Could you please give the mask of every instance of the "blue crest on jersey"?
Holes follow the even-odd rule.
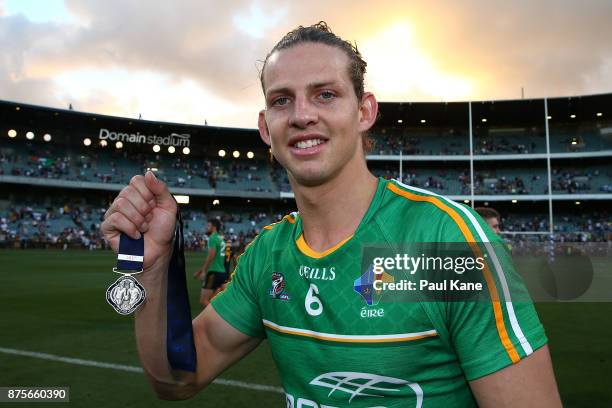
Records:
[[[355,280],[354,285],[354,290],[360,294],[365,300],[367,305],[372,306],[373,304],[373,293],[374,291],[373,284],[375,276],[373,269],[373,265],[371,265],[368,270],[360,277]]]
[[[386,272],[377,275],[374,271],[374,265],[370,265],[367,271],[354,281],[354,290],[362,296],[368,306],[377,305],[382,297],[382,291],[374,289],[374,280],[381,280],[387,282],[393,282],[394,278]]]

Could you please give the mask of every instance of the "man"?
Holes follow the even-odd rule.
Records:
[[[556,407],[560,405],[544,332],[530,303],[512,303],[493,282],[506,276],[499,268],[490,288],[497,300],[489,303],[400,302],[370,305],[357,290],[362,242],[423,242],[492,240],[469,210],[433,194],[374,177],[367,169],[365,158],[366,134],[377,118],[377,103],[374,95],[363,90],[365,63],[355,47],[334,35],[323,22],[310,27],[301,27],[287,34],[267,56],[261,74],[266,108],[259,113],[259,131],[278,162],[286,168],[299,211],[268,227],[246,248],[228,285],[192,323],[198,360],[195,373],[171,369],[166,356],[166,322],[164,290],[177,208],[165,185],[150,174],[134,177],[109,208],[102,230],[115,250],[120,230],[135,238],[145,233],[144,272],[139,279],[151,295],[136,315],[135,328],[141,363],[159,397],[166,399],[188,398],[198,392],[234,362],[245,356],[267,336],[282,379],[288,406],[425,406]]]
[[[485,221],[494,232],[499,235],[502,233],[500,228],[501,222],[501,217],[498,211],[492,208],[488,207],[478,207],[474,209]]]
[[[224,262],[226,246],[225,240],[219,234],[221,224],[218,219],[212,219],[208,222],[206,234],[209,236],[207,246],[207,257],[202,267],[194,273],[194,277],[203,280],[200,298],[201,305],[206,308],[210,302],[213,292],[223,284],[227,278]]]

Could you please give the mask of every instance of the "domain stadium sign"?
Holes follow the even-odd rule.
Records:
[[[190,146],[190,134],[184,134],[172,133],[167,136],[159,136],[155,134],[151,135],[142,134],[139,132],[131,133],[111,131],[102,127],[99,132],[99,139],[101,140],[120,141],[130,143],[165,146],[188,147]]]

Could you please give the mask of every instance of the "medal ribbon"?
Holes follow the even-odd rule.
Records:
[[[119,244],[119,249],[117,257],[117,271],[124,271],[135,272],[142,271],[144,254],[144,240],[143,235],[138,239],[131,238],[125,234],[121,232]]]
[[[197,363],[191,316],[185,271],[184,248],[183,225],[180,211],[177,211],[177,219],[172,257],[169,265],[167,287],[167,358],[172,368],[186,371],[195,372]]]

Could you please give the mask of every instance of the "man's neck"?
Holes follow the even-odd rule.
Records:
[[[304,238],[310,248],[317,252],[321,252],[335,245],[353,234],[361,222],[371,203],[377,188],[377,180],[364,165],[356,169],[345,168],[339,175],[326,183],[315,187],[294,186],[296,203],[302,219]]]

